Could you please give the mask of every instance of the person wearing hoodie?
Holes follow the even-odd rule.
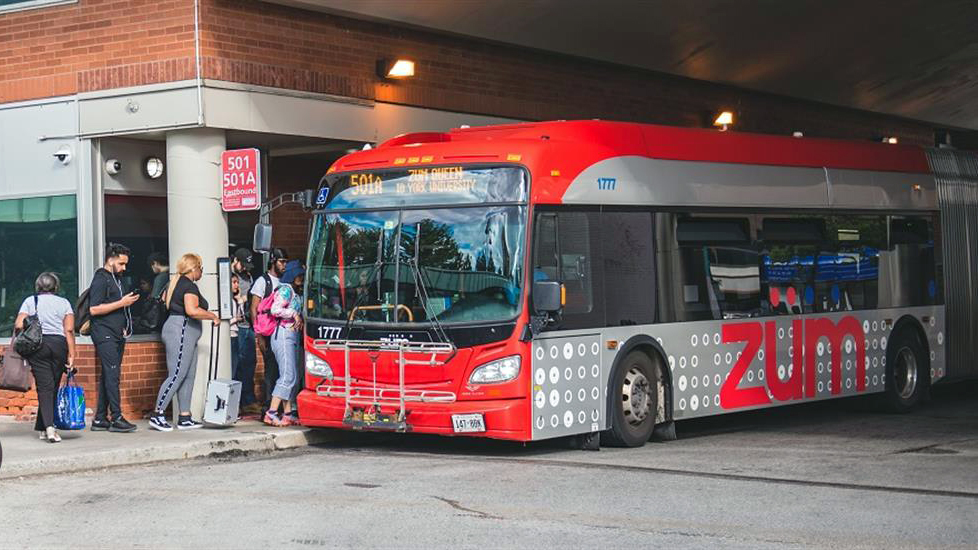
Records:
[[[297,381],[297,350],[300,343],[303,326],[302,311],[302,296],[305,270],[297,259],[288,262],[280,279],[280,286],[276,289],[270,313],[277,321],[277,325],[271,337],[271,348],[279,368],[279,376],[271,392],[271,402],[264,416],[264,423],[275,426],[286,426],[298,423],[298,418],[292,402],[293,389]]]

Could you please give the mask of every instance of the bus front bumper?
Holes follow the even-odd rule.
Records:
[[[528,398],[469,401],[458,401],[451,403],[410,403],[406,405],[407,414],[402,431],[433,434],[483,437],[519,441],[531,441],[531,435],[528,429],[530,412]],[[384,431],[383,426],[369,427],[360,422],[349,422],[343,398],[319,396],[314,390],[303,389],[297,398],[302,426]],[[483,414],[486,431],[456,433],[453,427],[452,415]],[[394,414],[396,410],[384,406],[381,413]]]

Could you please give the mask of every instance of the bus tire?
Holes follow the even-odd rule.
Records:
[[[884,408],[890,412],[905,413],[916,407],[926,394],[929,386],[929,366],[926,352],[915,330],[909,327],[904,327],[890,340],[886,353],[885,388],[883,398]]]
[[[636,447],[644,445],[650,438],[654,429],[658,406],[658,389],[659,381],[658,370],[646,353],[639,351],[632,351],[617,366],[611,380],[609,388],[610,399],[611,429],[602,433],[602,444],[607,446]]]

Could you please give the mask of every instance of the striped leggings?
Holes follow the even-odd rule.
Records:
[[[189,412],[195,378],[197,358],[197,344],[202,332],[202,321],[179,315],[170,315],[163,327],[161,335],[166,352],[168,374],[159,391],[155,409],[163,412],[175,396],[178,409]]]

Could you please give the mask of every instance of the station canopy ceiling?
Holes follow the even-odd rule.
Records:
[[[615,63],[745,88],[911,118],[953,128],[978,130],[978,3],[974,0],[683,0],[277,0],[281,3],[364,18],[388,21]]]

